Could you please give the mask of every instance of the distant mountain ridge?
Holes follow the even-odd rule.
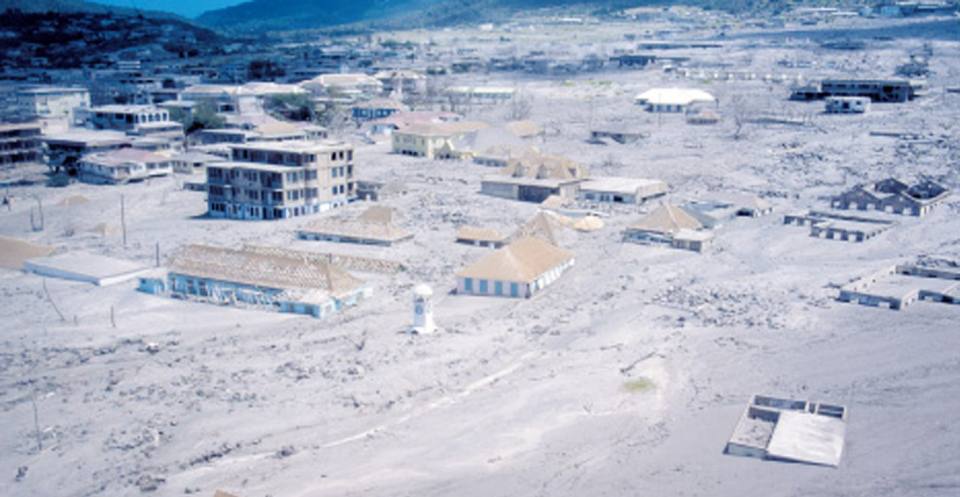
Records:
[[[196,19],[200,24],[216,29],[246,31],[265,29],[278,30],[321,28],[360,23],[387,25],[391,27],[430,27],[504,19],[519,11],[535,9],[578,6],[591,10],[605,10],[647,6],[687,5],[734,11],[783,9],[799,3],[822,5],[852,3],[844,0],[684,0],[678,1],[656,0],[312,0],[251,0],[234,6],[205,12]]]

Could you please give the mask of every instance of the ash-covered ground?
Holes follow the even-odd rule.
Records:
[[[954,197],[926,218],[903,218],[897,227],[864,244],[822,240],[782,223],[782,214],[805,208],[826,208],[829,195],[866,180],[924,175],[960,189],[960,95],[945,92],[960,76],[956,19],[936,30],[887,20],[848,27],[891,34],[862,52],[824,51],[810,35],[764,31],[739,33],[717,57],[757,73],[864,76],[865,71],[886,76],[925,41],[933,45],[929,96],[905,104],[875,104],[867,115],[824,115],[821,103],[788,102],[789,86],[761,81],[712,81],[677,77],[658,70],[608,72],[567,78],[462,76],[473,81],[518,86],[532,104],[530,117],[549,131],[538,147],[583,162],[595,174],[665,179],[678,200],[725,190],[757,193],[775,204],[774,215],[729,222],[717,232],[716,247],[704,254],[620,242],[622,229],[653,206],[613,209],[598,233],[563,233],[564,246],[576,252],[576,267],[530,301],[452,295],[455,272],[488,251],[453,243],[457,226],[466,223],[510,231],[537,213],[538,206],[481,196],[479,179],[491,169],[465,161],[432,161],[390,155],[388,144],[359,146],[356,161],[359,178],[403,182],[410,193],[385,199],[417,237],[390,249],[295,240],[295,230],[311,218],[272,222],[207,220],[204,194],[181,190],[182,176],[122,186],[21,187],[11,211],[0,211],[0,234],[72,250],[82,250],[151,263],[157,242],[165,255],[190,242],[232,246],[250,243],[369,255],[405,261],[411,269],[396,276],[371,276],[375,297],[328,321],[168,299],[135,292],[133,282],[105,288],[47,278],[47,290],[66,321],[60,319],[35,275],[0,269],[0,496],[132,496],[154,486],[153,495],[212,494],[217,487],[244,496],[597,496],[650,495],[730,497],[762,493],[789,496],[945,496],[960,493],[960,433],[955,414],[960,408],[960,307],[922,302],[900,312],[837,302],[837,286],[882,267],[923,258],[960,260],[960,201]],[[754,392],[847,405],[850,413],[844,458],[836,469],[724,456],[722,450],[747,402]],[[722,122],[713,126],[689,126],[682,117],[647,114],[632,103],[634,94],[658,86],[697,87],[717,95]],[[439,335],[411,336],[401,332],[410,324],[412,287],[421,281],[434,287]],[[631,145],[590,145],[585,140],[592,128],[630,128],[650,135]],[[29,223],[34,194],[44,202],[45,230],[34,233]],[[738,117],[788,117],[805,125],[745,123],[737,134]],[[510,109],[469,109],[469,117],[503,122]],[[123,248],[118,230],[121,193],[127,206],[128,245]],[[783,58],[817,61],[817,68],[783,70],[776,63]],[[878,129],[921,134],[919,141],[870,135]],[[38,451],[34,404],[43,448]]]

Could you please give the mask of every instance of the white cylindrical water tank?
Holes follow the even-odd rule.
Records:
[[[414,296],[413,300],[414,306],[414,321],[410,332],[421,334],[428,334],[436,331],[433,315],[432,301],[433,291],[428,285],[421,284],[414,287]]]

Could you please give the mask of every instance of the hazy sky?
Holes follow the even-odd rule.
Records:
[[[242,3],[245,0],[93,0],[99,3],[144,9],[145,10],[153,10],[173,12],[188,17],[193,17],[205,11],[220,8],[231,5]]]

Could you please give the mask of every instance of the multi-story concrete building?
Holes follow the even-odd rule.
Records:
[[[180,93],[180,101],[191,102],[198,104],[209,105],[219,113],[234,113],[255,112],[260,111],[256,96],[242,91],[242,87],[230,85],[199,84],[187,87]]]
[[[167,110],[149,105],[108,105],[90,108],[85,114],[87,127],[99,130],[112,130],[128,132],[134,132],[143,125],[154,123],[165,123],[178,124],[170,122],[170,114]]]
[[[346,74],[324,74],[312,79],[300,83],[300,86],[317,96],[340,96],[354,98],[371,98],[383,94],[383,83],[374,77],[359,73],[348,73]]]
[[[899,103],[911,101],[924,93],[924,83],[920,81],[899,79],[827,79],[820,83],[796,89],[792,92],[791,99],[807,101],[824,99],[828,97],[868,97],[874,102],[890,102]]]
[[[15,166],[19,164],[41,162],[43,158],[41,143],[41,127],[37,124],[0,124],[0,167]]]
[[[353,118],[358,121],[362,122],[385,118],[402,111],[406,110],[402,103],[389,99],[374,99],[354,104],[351,109]]]
[[[122,184],[141,181],[155,177],[165,176],[172,173],[172,160],[168,157],[148,151],[129,148],[124,148],[100,153],[90,154],[82,158],[77,165],[78,175],[82,181],[95,184]]]
[[[284,122],[271,119],[259,124],[245,125],[229,128],[206,129],[195,132],[191,137],[192,142],[203,145],[208,145],[221,143],[230,144],[240,144],[256,142],[317,141],[328,138],[328,130],[320,126]]]
[[[236,145],[232,147],[232,161],[207,165],[208,212],[210,216],[238,219],[283,219],[313,214],[341,206],[356,198],[356,184],[354,180],[354,151],[351,145],[339,142],[288,142],[284,143]]]
[[[169,111],[152,105],[109,105],[95,107],[81,111],[87,127],[96,130],[120,131],[132,136],[138,136],[158,140],[157,150],[164,150],[169,149],[178,150],[182,148],[184,140],[184,134],[183,125],[170,119]]]
[[[383,93],[387,95],[397,94],[405,96],[408,95],[421,95],[426,93],[427,85],[427,80],[426,76],[416,71],[404,70],[388,70],[376,73],[374,77],[382,83]]]
[[[90,92],[84,88],[54,87],[23,88],[17,92],[17,107],[21,118],[32,120],[36,119],[43,120],[61,120],[67,123],[74,123],[76,116],[76,110],[90,107]]]
[[[133,143],[133,139],[122,133],[114,131],[95,131],[84,129],[73,129],[67,132],[53,133],[47,133],[41,140],[46,144],[48,157],[48,166],[56,170],[62,167],[75,172],[76,163],[85,155],[96,153],[101,153],[131,147]]]
[[[456,158],[453,142],[488,127],[486,123],[471,121],[459,121],[457,122],[429,123],[415,124],[392,133],[392,149],[393,153],[417,157],[424,157],[430,159],[441,159]]]
[[[450,101],[455,104],[479,104],[481,105],[494,104],[505,102],[513,98],[515,94],[515,89],[506,87],[487,87],[459,86],[447,89],[446,94]]]

